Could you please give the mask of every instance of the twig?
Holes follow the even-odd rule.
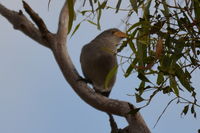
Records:
[[[26,35],[28,36],[40,44],[44,46],[49,48],[49,43],[45,40],[43,38],[41,33],[30,20],[28,20],[26,16],[21,12],[23,11],[18,12],[10,10],[5,7],[0,3],[0,14],[3,16],[13,25],[14,29],[16,29],[22,32]]]
[[[32,8],[24,1],[22,1],[23,3],[24,8],[26,12],[30,15],[31,18],[35,23],[38,27],[42,34],[46,34],[49,33],[49,32],[44,22],[36,12],[32,10]]]
[[[154,128],[155,128],[161,118],[170,104],[176,99],[179,97],[175,97],[174,99],[170,100],[170,101],[164,109],[159,117],[156,122],[154,126]]]
[[[190,101],[184,98],[179,96],[178,98],[179,98],[187,102],[188,103],[196,105],[198,107],[200,107],[200,105],[196,103]]]

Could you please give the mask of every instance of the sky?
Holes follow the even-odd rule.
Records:
[[[65,80],[56,63],[51,51],[32,40],[19,31],[14,30],[11,24],[0,15],[0,133],[68,133],[66,132],[77,133],[81,132],[90,133],[94,132],[101,133],[106,133],[110,132],[110,129],[107,115],[103,112],[97,110],[87,104],[79,98]],[[200,113],[199,108],[197,108],[197,119],[193,118],[191,115],[183,116],[179,115],[184,107],[175,103],[171,104],[155,128],[153,127],[164,108],[172,97],[168,97],[161,94],[161,95],[155,97],[151,105],[141,110],[141,113],[150,129],[154,133],[167,133],[171,132],[192,133],[197,133],[197,129],[200,129],[200,121],[199,117]],[[82,74],[80,68],[79,57],[82,46],[86,44],[101,32],[94,26],[85,22],[81,26],[77,32],[72,38],[68,38],[68,49],[72,59],[78,71]],[[58,20],[59,12],[63,4],[64,0],[60,0],[58,1],[52,0],[49,12],[47,8],[48,0],[26,0],[36,12],[38,12],[44,20],[51,32],[56,32]],[[135,74],[125,79],[121,70],[119,70],[117,81],[111,94],[111,98],[128,101],[137,106],[141,105],[135,102],[135,98],[131,96],[127,96],[127,94],[133,94],[134,90],[139,84]],[[123,24],[121,22],[121,18],[123,18],[123,13],[117,15],[112,11],[108,11],[103,14],[101,21],[102,30],[115,27],[124,30]],[[0,0],[0,3],[11,9],[18,11],[22,9],[21,0]],[[123,118],[115,116],[118,126],[122,128],[127,125],[126,121]],[[200,87],[198,83],[200,78],[199,73],[193,75],[194,86],[198,88]],[[76,20],[75,25],[80,22],[79,15]],[[200,93],[198,89],[196,93]],[[200,98],[198,94],[198,99]]]

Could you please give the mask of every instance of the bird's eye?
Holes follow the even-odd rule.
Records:
[[[111,31],[112,35],[113,34],[117,31]]]

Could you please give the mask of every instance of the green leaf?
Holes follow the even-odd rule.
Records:
[[[130,47],[134,54],[135,53],[136,55],[136,51],[137,52],[134,44],[133,41],[129,41],[129,45]]]
[[[127,42],[128,43],[130,47],[135,54],[137,54],[137,51],[133,42],[133,40],[135,37],[135,36],[137,33],[139,29],[140,28],[136,28],[130,35],[130,39],[129,37],[127,41],[126,40],[126,45],[123,46],[127,46]],[[122,49],[125,47],[120,48]]]
[[[152,34],[159,33],[161,28],[162,28],[165,23],[165,21],[160,21],[160,20],[152,26],[150,32]]]
[[[190,92],[193,91],[193,87],[191,87],[190,82],[185,75],[185,73],[184,72],[178,64],[176,64],[174,65],[175,73],[180,82],[186,89],[187,90]]]
[[[145,81],[141,81],[141,82],[139,86],[139,90],[140,88],[144,89],[145,87]]]
[[[71,38],[73,36],[80,26],[81,23],[79,23],[75,28],[72,34],[71,33]]]
[[[69,20],[68,29],[68,33],[70,33],[73,23],[74,17],[75,17],[74,8],[74,0],[69,0],[67,1],[69,12]]]
[[[161,60],[161,65],[158,69],[166,75],[171,75],[169,74],[173,75],[175,72],[174,73],[174,69],[171,68],[172,60],[172,58],[168,55],[166,55],[162,57]]]
[[[135,58],[132,63],[131,63],[126,71],[124,76],[127,77],[129,76],[134,68],[134,67],[137,63],[138,59],[137,61],[137,58]]]
[[[138,12],[137,0],[130,0],[131,5],[133,9],[137,14]]]
[[[147,4],[144,5],[146,5],[143,10],[144,10],[144,18],[149,21],[150,11],[150,7],[152,0],[147,1]]]
[[[197,97],[196,96],[196,92],[194,90],[192,93],[193,98]]]
[[[137,77],[141,80],[145,82],[147,82],[152,83],[150,81],[144,74],[140,73],[139,73]]]
[[[100,9],[104,9],[108,1],[107,0],[105,1],[101,4],[99,4],[98,9],[97,7],[96,11]]]
[[[138,113],[141,108],[134,108],[136,109],[132,109],[128,114],[133,114],[133,115],[137,113],[137,111]]]
[[[188,80],[190,80],[192,77],[190,73],[189,73],[187,69],[185,69],[185,74]]]
[[[172,87],[174,92],[176,96],[179,96],[179,90],[177,86],[177,83],[174,77],[172,76],[170,76],[170,86]]]
[[[195,18],[197,21],[200,20],[200,9],[199,11],[200,7],[200,1],[196,0],[192,0],[194,1],[194,8]]]
[[[129,41],[123,41],[121,45],[117,50],[117,52],[121,52],[123,49],[124,48],[127,46],[128,42]]]
[[[105,88],[108,88],[108,86],[110,82],[113,77],[117,72],[118,66],[116,66],[118,65],[114,66],[112,70],[110,71],[106,77],[105,84]]]
[[[194,106],[195,105],[192,105],[191,110],[192,115],[195,111]]]
[[[144,101],[144,99],[140,96],[142,95],[135,94],[136,98],[136,102],[138,103]]]
[[[194,103],[191,108],[191,112],[194,116],[195,119],[196,117],[196,112],[194,107]]]
[[[90,20],[87,20],[87,22],[90,22],[88,23],[95,25],[96,26],[98,25],[94,22]]]
[[[138,37],[136,37],[140,39],[137,39],[136,42],[137,48],[138,50],[136,56],[138,59],[138,65],[141,67],[145,66],[145,62],[144,61],[147,56],[147,48],[146,44],[142,43],[142,41],[146,43],[147,43],[147,42],[149,38],[146,36],[145,36],[142,38],[140,38],[140,34],[141,36],[143,33],[141,30],[138,34]]]
[[[157,79],[157,84],[159,85],[164,82],[164,75],[161,71],[160,73],[159,71]]]
[[[170,27],[170,15],[168,6],[166,0],[162,0],[163,5],[164,9],[163,11],[162,9],[162,12],[166,18],[168,27]]]
[[[121,2],[123,0],[118,0],[118,2],[116,6],[116,12],[114,13],[118,13],[118,12],[120,8]]]
[[[146,82],[142,81],[141,82],[138,89],[135,90],[139,91],[139,94],[142,95],[145,89],[145,83]]]
[[[90,12],[92,11],[90,10],[85,10],[80,12],[84,17],[85,13]]]
[[[91,0],[89,0],[90,5],[92,9],[92,12],[94,12],[94,10],[93,1]]]
[[[198,62],[196,59],[190,56],[189,56],[192,63],[193,66],[194,64],[194,66],[198,64],[197,62]]]
[[[170,56],[166,55],[167,56],[164,56],[161,63],[162,65],[162,67],[169,67],[171,65],[172,59],[171,60]]]
[[[181,114],[182,114],[186,115],[188,111],[189,107],[189,105],[186,105],[183,110]]]
[[[141,28],[137,28],[131,33],[130,37],[131,36],[130,40],[133,40],[140,29]]]
[[[138,34],[137,33],[137,38],[136,43],[138,51],[137,52],[136,56],[138,59],[138,65],[142,67],[146,66],[144,61],[147,56],[147,47],[150,43],[149,29],[150,25],[149,14],[149,8],[151,4],[151,1],[148,1],[146,6],[145,6],[143,10],[144,10],[144,13],[143,18],[145,22],[145,24],[142,24]],[[144,70],[140,70],[140,72],[144,72]]]
[[[161,90],[163,90],[163,94],[166,94],[172,92],[172,91],[171,87],[167,86],[166,87]]]
[[[102,14],[102,12],[101,9],[100,9],[97,11],[97,29],[99,29],[99,30],[101,29],[101,26],[100,26],[100,18],[101,18],[101,14]],[[100,3],[99,3],[100,4]],[[99,6],[100,6],[100,5]]]
[[[143,24],[145,24],[145,21],[140,21],[136,23],[131,26],[127,31],[128,32],[129,32],[133,29]]]

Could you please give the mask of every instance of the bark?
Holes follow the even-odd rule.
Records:
[[[13,26],[14,28],[21,31],[28,36],[40,44],[48,48],[52,51],[57,62],[66,80],[71,86],[74,91],[87,103],[97,109],[108,113],[124,117],[128,122],[129,125],[123,129],[117,131],[120,133],[150,133],[150,131],[142,117],[139,112],[134,114],[128,113],[135,108],[133,105],[125,101],[116,100],[114,99],[110,99],[99,94],[95,93],[93,89],[87,86],[87,83],[81,80],[80,76],[74,66],[68,53],[67,44],[68,25],[69,21],[69,12],[67,4],[67,1],[66,1],[60,13],[59,23],[58,26],[58,30],[56,34],[50,33],[47,27],[43,21],[36,12],[33,11],[29,5],[23,2],[24,7],[26,11],[30,16],[33,21],[36,25],[36,26],[29,20],[27,18],[22,12],[23,11],[17,12],[8,9],[1,4],[0,5],[0,14],[6,18]]]

